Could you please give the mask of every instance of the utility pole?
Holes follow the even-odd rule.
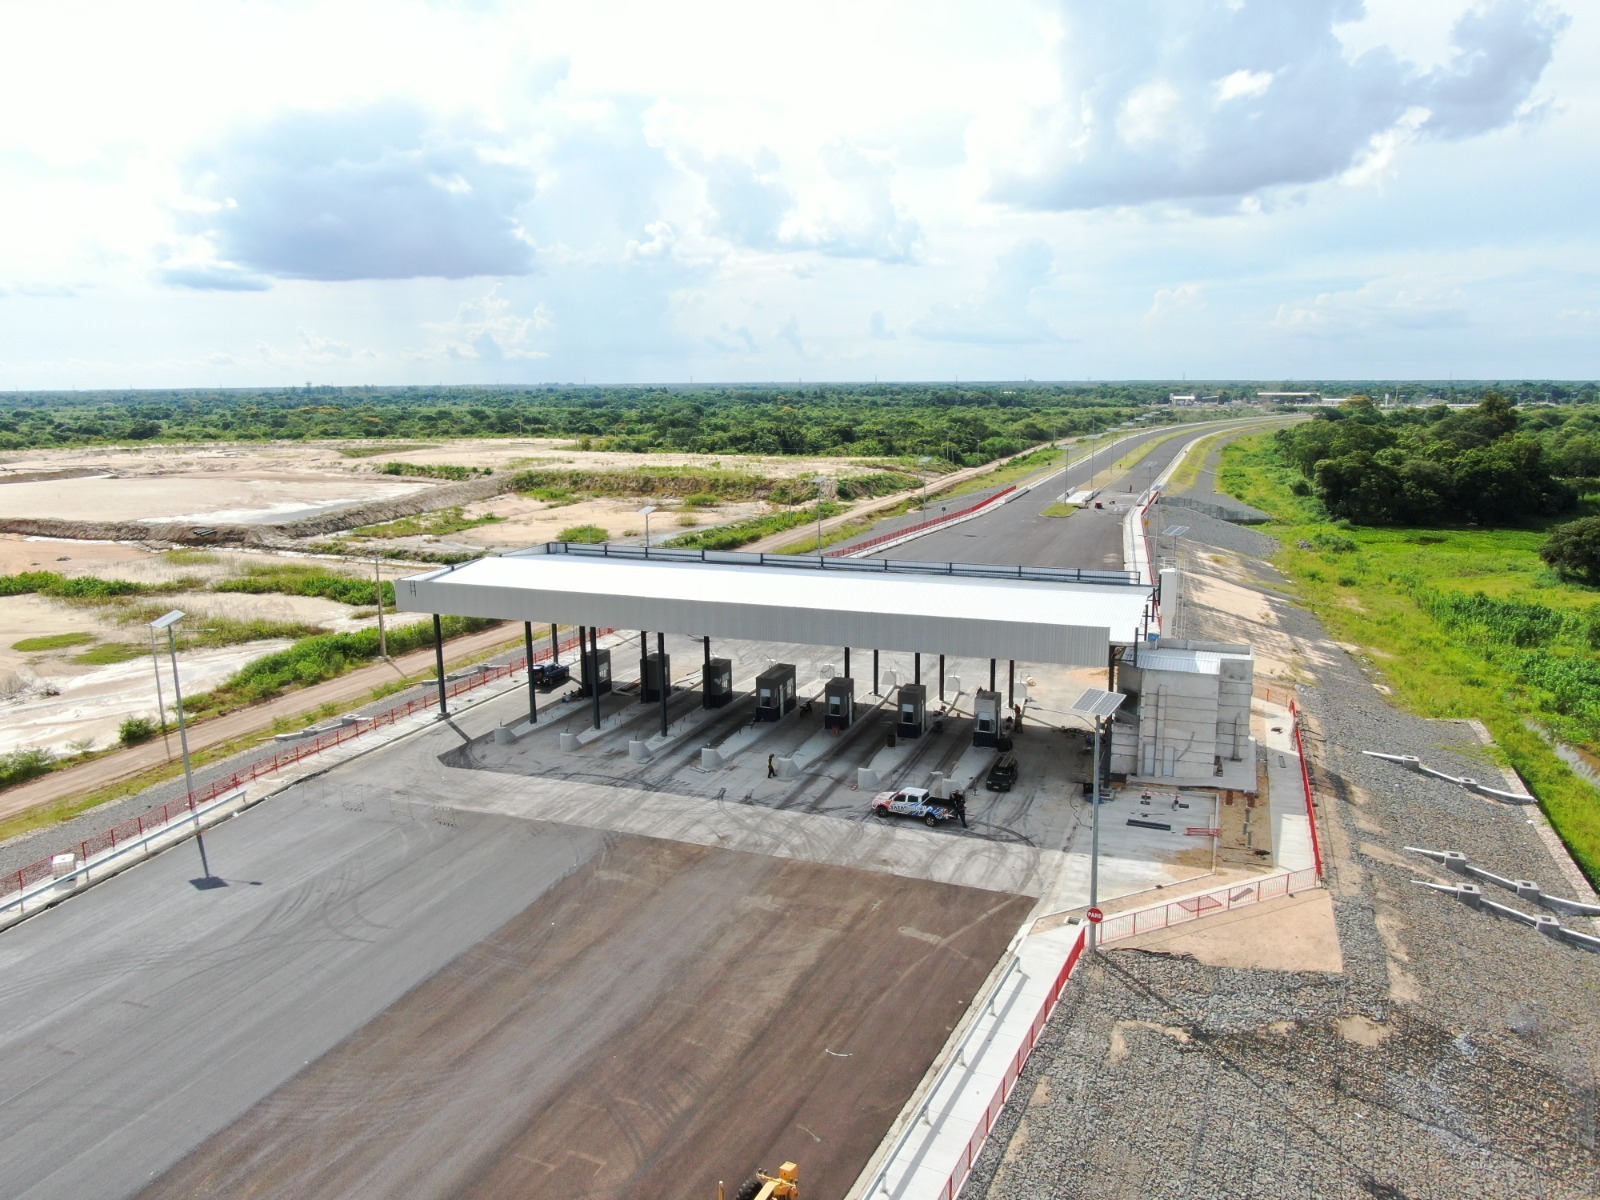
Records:
[[[380,556],[374,550],[374,565],[378,612],[378,627],[380,646],[380,657],[386,660],[389,658],[386,645],[386,632],[384,618],[384,601],[380,565]]]

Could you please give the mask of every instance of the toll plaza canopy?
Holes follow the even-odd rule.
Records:
[[[638,548],[551,543],[402,579],[396,585],[397,608],[408,611],[544,623],[560,623],[741,640],[868,648],[1080,666],[1105,666],[1111,646],[1140,642],[1152,600],[1151,589],[1128,572]]]

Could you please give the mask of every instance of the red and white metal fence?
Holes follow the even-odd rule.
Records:
[[[1085,934],[1081,931],[1056,979],[1034,1019],[1026,1036],[1008,1065],[995,1092],[959,1160],[939,1194],[940,1200],[954,1200],[967,1179],[1020,1076],[1082,955],[1085,944]]]
[[[1302,735],[1300,711],[1296,702],[1291,698],[1289,706],[1293,724],[1293,733],[1301,771],[1304,796],[1308,821],[1316,875],[1319,881],[1324,877],[1324,861],[1320,842],[1314,793],[1309,774],[1309,766]]]
[[[430,688],[425,694],[377,714],[295,744],[195,790],[189,797],[139,815],[78,843],[73,849],[79,861],[155,830],[171,820],[259,778],[272,775],[307,759],[438,704],[438,688]],[[507,663],[446,684],[446,696],[451,698],[513,674],[527,666],[525,654]],[[0,899],[52,878],[52,860],[48,857],[0,878]],[[578,634],[570,633],[558,642],[558,652],[573,649],[578,645]],[[555,651],[547,644],[534,652],[533,662],[549,659]],[[602,635],[612,632],[608,629],[596,631]]]
[[[997,503],[1004,497],[1017,490],[1013,484],[977,503],[953,513],[948,513],[857,543],[827,551],[823,557],[841,557],[849,555],[952,522],[973,514],[989,505]]]
[[[1108,916],[1100,926],[1097,936],[1100,945],[1196,920],[1320,886],[1320,879],[1315,869],[1305,869],[1242,882],[1144,909]]]

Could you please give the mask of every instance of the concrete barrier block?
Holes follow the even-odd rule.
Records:
[[[641,763],[650,761],[651,755],[647,742],[641,739],[629,739],[628,750],[630,759]]]
[[[565,752],[570,752],[575,751],[580,747],[580,742],[577,735],[569,732],[562,732],[560,735],[560,749]]]
[[[512,731],[509,727],[501,726],[494,731],[494,741],[498,744],[511,744],[515,742],[516,738]]]
[[[1547,936],[1563,938],[1566,932],[1557,918],[1546,915],[1541,915],[1533,917],[1533,924],[1536,931]]]
[[[51,859],[51,868],[52,876],[57,879],[70,874],[76,869],[77,860],[75,854],[71,853],[54,854]]]
[[[1518,897],[1538,903],[1541,901],[1543,894],[1541,885],[1534,881],[1524,880],[1516,880],[1514,884],[1514,890]]]
[[[715,747],[702,747],[700,758],[700,767],[705,770],[717,770],[723,765],[722,755]]]
[[[1458,887],[1455,893],[1461,901],[1472,907],[1479,907],[1482,903],[1483,897],[1481,888],[1474,884],[1463,884]]]
[[[777,774],[780,779],[793,779],[798,777],[800,773],[798,765],[792,756],[781,756],[776,758],[775,763]]]
[[[860,789],[867,790],[878,790],[881,786],[881,778],[877,772],[869,768],[859,767],[857,774],[857,784]]]
[[[1467,857],[1464,853],[1457,851],[1446,851],[1442,860],[1444,866],[1449,870],[1456,873],[1467,873],[1468,861]]]

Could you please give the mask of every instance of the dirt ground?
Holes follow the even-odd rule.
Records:
[[[99,748],[116,739],[121,721],[129,715],[157,716],[156,694],[149,655],[107,665],[89,665],[74,661],[93,641],[49,651],[18,650],[16,642],[58,634],[87,634],[100,643],[148,644],[148,632],[142,624],[122,624],[115,619],[115,611],[31,594],[0,598],[0,754],[27,746],[64,752],[85,738]],[[223,551],[209,555],[213,561],[196,562],[147,549],[108,544],[29,540],[0,535],[0,573],[46,568],[68,576],[91,575],[162,585],[184,576],[216,581],[253,565],[308,561],[287,556]],[[210,616],[300,622],[340,632],[375,626],[376,616],[357,616],[358,609],[327,599],[270,594],[185,592],[162,595],[161,602],[189,613],[198,627]],[[182,651],[179,656],[185,692],[193,695],[215,686],[248,662],[287,647],[287,641],[271,639],[215,649]],[[386,619],[390,628],[425,618],[415,614],[390,613]],[[409,573],[413,568],[384,563],[385,579]],[[170,681],[165,699],[171,703]]]
[[[714,1196],[719,1179],[732,1191],[755,1169],[795,1160],[807,1196],[840,1197],[856,1177],[1030,906],[1024,899],[948,885],[631,836],[615,836],[605,849],[485,941],[462,955],[215,1136],[139,1194],[145,1197],[490,1197],[637,1198]]]
[[[1118,942],[1117,948],[1187,955],[1207,964],[1222,967],[1339,973],[1344,967],[1333,917],[1332,898],[1326,890],[1314,889]]]

